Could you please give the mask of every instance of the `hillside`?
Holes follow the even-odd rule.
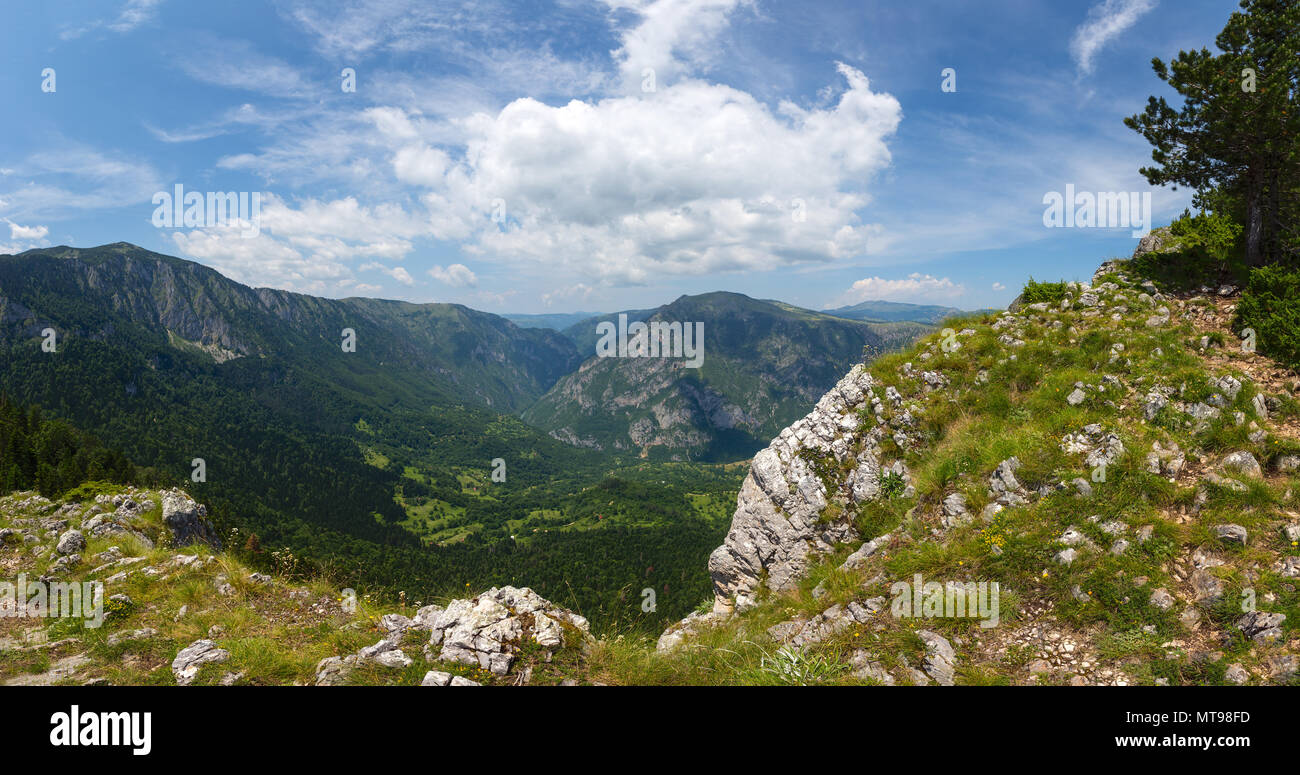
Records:
[[[782,683],[1131,684],[1295,683],[1300,660],[1294,625],[1300,615],[1299,409],[1294,375],[1265,357],[1236,347],[1230,320],[1239,296],[1233,287],[1163,292],[1121,261],[1103,265],[1092,284],[1033,284],[1011,311],[961,320],[955,338],[929,337],[910,350],[849,371],[808,416],[784,431],[751,463],[726,540],[708,561],[714,587],[712,602],[655,640],[600,626],[582,648],[540,663],[528,629],[505,649],[522,660],[503,673],[456,673],[483,683],[776,684]],[[227,552],[199,561],[123,545],[179,584],[160,585],[144,570],[131,576],[131,600],[155,599],[92,636],[46,631],[44,647],[3,651],[3,672],[20,680],[174,682],[171,659],[197,638],[226,653],[199,681],[330,682],[340,666],[351,682],[419,683],[430,670],[446,673],[439,650],[420,645],[442,635],[427,613],[416,631],[380,613],[416,614],[417,604],[377,603],[354,617],[329,607],[333,586],[315,581],[308,602],[284,577],[256,580]],[[23,493],[0,501],[7,572],[48,573],[53,545],[87,505],[45,503]],[[991,596],[964,616],[943,615],[944,599],[980,589]],[[491,591],[445,607],[460,612],[520,592]],[[193,620],[172,621],[184,596],[192,597]],[[95,563],[61,561],[73,578]],[[225,582],[234,589],[230,599],[213,590]],[[105,645],[122,630],[134,640]]]
[[[629,314],[628,321],[703,322],[704,358],[701,368],[690,368],[684,359],[618,358],[591,357],[522,414],[526,421],[574,445],[596,449],[629,451],[654,459],[731,460],[747,457],[815,402],[848,366],[861,360],[865,349],[877,353],[903,346],[926,329],[918,325],[898,324],[882,326],[848,321],[779,303],[755,300],[739,294],[715,293],[684,297],[656,310]],[[590,328],[590,343],[579,339],[580,350],[595,350],[595,325],[603,319],[581,324]]]
[[[521,329],[501,318],[454,305],[419,305],[364,299],[332,300],[246,287],[196,264],[119,244],[86,250],[59,248],[0,258],[0,394],[85,432],[151,474],[147,482],[188,483],[223,528],[238,527],[270,548],[290,550],[307,564],[344,571],[359,589],[444,591],[472,583],[487,586],[526,576],[537,589],[578,599],[596,621],[630,616],[619,589],[653,567],[666,578],[659,618],[689,612],[708,583],[700,562],[723,532],[737,474],[723,470],[647,470],[642,464],[565,445],[505,412],[530,402],[577,361],[573,345],[558,332]],[[341,347],[344,327],[357,333],[355,353]],[[57,332],[55,351],[41,349],[47,327]],[[580,567],[588,555],[602,558],[597,567]],[[505,481],[490,478],[500,460]],[[634,615],[652,629],[662,622]]]
[[[755,458],[727,539],[710,560],[716,596],[712,612],[696,614],[664,634],[659,650],[682,671],[699,676],[717,667],[716,649],[735,649],[730,662],[781,665],[798,681],[865,681],[873,683],[1048,683],[1077,685],[1295,683],[1300,659],[1294,627],[1300,612],[1296,470],[1300,469],[1295,376],[1266,358],[1238,347],[1230,323],[1238,292],[1229,286],[1167,296],[1120,261],[1104,265],[1091,285],[1035,284],[1008,313],[959,322],[956,340],[929,339],[912,351],[851,372],[810,414]]]
[[[366,299],[333,300],[270,289],[250,289],[198,264],[151,252],[123,242],[90,249],[55,247],[0,258],[0,345],[35,339],[45,327],[53,327],[63,338],[107,342],[153,338],[162,343],[221,364],[240,359],[307,362],[339,381],[369,376],[381,368],[401,389],[393,398],[421,407],[433,399],[468,401],[510,412],[528,405],[577,364],[577,353],[565,338],[546,329],[524,330],[497,316],[450,304],[416,304]],[[356,331],[354,358],[343,358],[343,329]]]

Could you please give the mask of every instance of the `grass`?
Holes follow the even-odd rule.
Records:
[[[1110,308],[1096,314],[1080,306],[1077,286],[1030,281],[1021,300],[1050,307],[1009,316],[970,316],[945,324],[962,332],[959,349],[944,348],[952,333],[935,332],[906,352],[884,356],[869,367],[881,399],[888,385],[905,396],[901,408],[885,402],[884,418],[893,423],[909,412],[914,443],[900,449],[886,433],[879,446],[882,466],[903,460],[915,491],[904,498],[909,480],[889,473],[882,477],[883,498],[859,505],[832,497],[822,520],[853,523],[864,540],[892,532],[896,540],[856,572],[839,569],[856,544],[838,546],[811,567],[795,589],[764,594],[761,605],[707,628],[670,653],[657,653],[654,640],[625,625],[610,626],[588,649],[566,649],[548,662],[539,652],[520,652],[536,683],[585,682],[670,685],[792,685],[873,683],[853,668],[863,658],[876,662],[903,684],[925,656],[918,629],[940,632],[958,649],[958,683],[992,685],[1023,682],[1035,649],[998,638],[1045,615],[1061,633],[1091,644],[1094,659],[1121,667],[1132,681],[1217,684],[1233,660],[1257,669],[1268,654],[1234,630],[1245,599],[1287,615],[1286,636],[1300,619],[1298,583],[1273,570],[1276,558],[1300,553],[1281,538],[1280,527],[1300,504],[1300,477],[1246,480],[1244,492],[1187,478],[1174,483],[1146,468],[1152,444],[1178,444],[1195,476],[1228,451],[1249,450],[1265,464],[1283,454],[1300,454],[1300,442],[1254,442],[1232,413],[1253,416],[1251,383],[1210,422],[1196,425],[1177,407],[1215,399],[1211,380],[1223,376],[1198,355],[1200,336],[1174,303],[1175,322],[1155,329],[1145,324],[1156,305],[1141,300],[1139,267],[1128,266],[1133,278],[1102,294]],[[118,683],[171,684],[170,661],[181,647],[211,634],[232,655],[228,663],[203,669],[197,683],[214,683],[233,672],[246,684],[310,683],[320,658],[353,653],[379,639],[378,617],[398,609],[393,602],[360,597],[356,612],[343,612],[335,591],[343,579],[307,578],[300,590],[281,579],[268,586],[249,580],[250,569],[232,554],[218,554],[210,564],[168,571],[166,583],[137,574],[117,586],[133,599],[98,632],[65,624],[51,633],[79,638],[105,678]],[[884,615],[803,649],[774,642],[768,628],[793,619],[810,619],[833,605],[892,595],[891,583],[918,575],[933,581],[985,581],[999,584],[999,629],[989,633],[974,619],[910,619]],[[1152,589],[1185,590],[1179,567],[1197,550],[1212,553],[1226,564],[1210,571],[1226,586],[1221,601],[1201,610],[1202,619],[1230,636],[1210,645],[1224,655],[1216,660],[1167,642],[1205,643],[1184,621],[1185,601],[1164,612],[1149,604]],[[402,669],[363,665],[350,678],[354,683],[416,684],[433,668],[487,683],[504,682],[473,667],[426,661],[420,642],[405,647],[414,664]],[[1125,451],[1101,471],[1062,447],[1062,438],[1094,423],[1119,436]],[[999,463],[1014,456],[1022,462],[1016,475],[1028,492],[1045,492],[986,521],[980,516],[990,501],[989,476]],[[157,567],[173,553],[119,536],[91,540],[87,557],[114,546]],[[0,651],[0,675],[44,671],[60,653]],[[832,494],[840,489],[850,469],[829,456],[806,453],[802,458]],[[465,527],[434,518],[435,501],[408,509],[410,528],[429,535]],[[947,528],[937,518],[945,496],[964,493],[972,520]],[[1065,566],[1056,560],[1066,530],[1075,530],[1096,546]],[[1170,405],[1149,422],[1142,416],[1142,397],[1159,385],[1172,391]],[[692,497],[692,507],[718,520],[728,517],[730,506],[707,494]],[[1244,526],[1250,537],[1245,547],[1222,542],[1213,529],[1227,522]],[[146,627],[158,630],[157,638],[108,643],[108,635]],[[556,511],[528,513],[512,530],[566,519]],[[1281,395],[1275,419],[1300,418],[1300,401]],[[851,449],[860,451],[877,418],[864,412]],[[919,372],[941,371],[950,386],[927,392]],[[487,492],[485,474],[460,475],[461,490]],[[92,483],[69,495],[84,500],[118,491]],[[153,508],[136,525],[146,536],[159,537]],[[1128,550],[1111,554],[1111,524],[1119,525]],[[1078,407],[1065,400],[1079,382],[1088,387]],[[1116,292],[1129,311],[1112,320]],[[219,575],[234,589],[228,597],[217,590]],[[1071,483],[1082,477],[1092,491],[1082,495]],[[47,556],[31,561],[38,571],[52,562]],[[1025,343],[1008,347],[1003,336]]]

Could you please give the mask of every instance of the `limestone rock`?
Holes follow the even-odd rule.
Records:
[[[723,544],[712,553],[709,563],[718,610],[749,607],[761,578],[765,577],[768,588],[777,591],[791,588],[806,572],[810,554],[831,552],[835,544],[856,538],[856,530],[847,518],[824,524],[819,518],[829,499],[840,493],[830,493],[800,453],[804,450],[842,462],[850,453],[840,428],[864,404],[872,403],[874,380],[862,365],[857,366],[820,400],[812,412],[785,430],[769,446],[756,455],[739,493],[732,524]],[[857,469],[845,484],[854,501],[870,499],[879,495],[879,465],[872,449],[857,458]]]
[[[204,639],[195,642],[179,652],[173,661],[171,667],[178,685],[185,686],[190,684],[194,679],[203,665],[211,663],[223,663],[229,660],[229,652],[218,647],[214,641]]]

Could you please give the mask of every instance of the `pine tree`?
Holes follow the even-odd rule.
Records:
[[[1198,208],[1222,203],[1226,197],[1240,203],[1245,230],[1246,261],[1251,267],[1279,261],[1300,244],[1300,147],[1300,4],[1293,0],[1241,0],[1241,11],[1234,12],[1215,42],[1222,53],[1183,51],[1168,65],[1157,57],[1152,63],[1155,74],[1185,98],[1182,110],[1173,109],[1163,97],[1151,97],[1144,112],[1125,119],[1125,124],[1141,134],[1154,146],[1152,157],[1157,166],[1140,169],[1152,185],[1184,185],[1196,190]]]

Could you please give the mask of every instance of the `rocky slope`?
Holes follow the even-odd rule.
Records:
[[[1293,628],[1300,612],[1299,409],[1294,375],[1241,346],[1230,326],[1236,288],[1209,288],[1175,298],[1130,274],[1122,261],[1101,267],[1091,284],[1070,283],[1051,301],[1020,302],[1001,315],[960,320],[951,336],[931,337],[912,352],[851,372],[807,415],[756,456],[740,493],[730,533],[709,561],[717,595],[711,612],[695,614],[663,635],[658,648],[667,659],[691,650],[691,644],[771,643],[779,659],[760,646],[760,659],[797,666],[818,660],[841,679],[883,683],[1061,682],[1074,684],[1295,682],[1300,663],[1300,643]],[[942,602],[980,584],[998,585],[1001,611],[983,619],[944,611]],[[937,595],[936,616],[898,602],[902,595]]]
[[[1300,408],[1296,375],[1240,345],[1231,323],[1237,289],[1216,287],[1175,296],[1134,275],[1131,265],[1112,261],[1088,283],[1035,286],[1006,313],[968,317],[910,350],[849,371],[808,416],[792,424],[755,457],[739,494],[731,530],[709,561],[715,599],[651,643],[615,632],[590,634],[582,618],[522,589],[498,588],[457,600],[377,605],[325,581],[296,582],[294,558],[276,554],[277,574],[254,573],[226,552],[177,548],[178,533],[204,539],[199,507],[181,493],[74,493],[62,504],[21,492],[0,500],[0,577],[101,578],[114,605],[99,631],[63,622],[0,618],[0,678],[15,683],[315,683],[908,684],[1296,684],[1300,676]]]
[[[382,606],[321,581],[303,585],[284,575],[253,572],[226,553],[205,517],[205,509],[182,491],[147,491],[130,488],[106,488],[92,497],[55,503],[33,493],[16,493],[0,499],[0,577],[12,586],[29,585],[26,592],[0,591],[0,683],[8,685],[87,684],[388,684],[459,685],[570,682],[592,640],[586,620],[525,589],[502,587],[444,604]],[[96,627],[91,604],[62,617],[46,615],[54,584],[97,582],[102,625]],[[275,560],[285,571],[294,568],[294,558],[277,551]]]

